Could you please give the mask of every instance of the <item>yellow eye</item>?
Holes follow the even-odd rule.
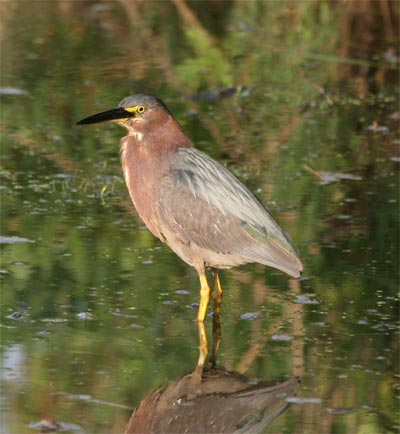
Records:
[[[138,106],[137,109],[137,113],[141,114],[145,111],[145,107],[143,106]]]

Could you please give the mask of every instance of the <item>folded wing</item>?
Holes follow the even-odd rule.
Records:
[[[195,148],[181,148],[172,159],[170,173],[162,179],[159,192],[159,211],[162,215],[162,220],[169,223],[171,230],[178,234],[185,240],[195,246],[232,256],[237,256],[239,262],[257,262],[277,268],[297,278],[303,269],[292,240],[278,225],[258,199],[230,172],[219,163]]]

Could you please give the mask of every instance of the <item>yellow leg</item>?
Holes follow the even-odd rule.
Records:
[[[201,381],[203,370],[208,354],[208,341],[205,328],[204,321],[209,301],[210,295],[210,289],[205,275],[204,268],[199,270],[198,269],[200,281],[200,303],[198,311],[197,319],[197,323],[199,336],[199,356],[197,366],[193,373],[192,378],[193,383],[200,383]]]
[[[204,322],[198,322],[199,344],[199,352],[198,367],[203,368],[208,354],[208,341],[205,327]]]
[[[209,302],[210,294],[210,290],[205,274],[201,274],[199,275],[200,279],[200,286],[201,284],[200,293],[200,303],[198,311],[197,320],[199,322],[203,322],[206,314],[207,307]]]
[[[219,315],[220,313],[223,293],[219,278],[218,271],[214,269],[213,273],[214,277],[214,290],[213,294],[214,306],[214,315]]]

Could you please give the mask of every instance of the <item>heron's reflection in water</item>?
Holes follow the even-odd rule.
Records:
[[[262,433],[270,423],[288,408],[287,397],[295,395],[299,387],[299,381],[296,377],[283,382],[270,383],[262,382],[251,384],[246,377],[234,372],[229,372],[215,367],[217,352],[221,336],[218,314],[213,321],[213,350],[210,360],[210,366],[200,373],[198,369],[168,383],[165,387],[156,389],[146,396],[131,417],[124,434],[144,433]],[[206,333],[203,328],[199,333]]]

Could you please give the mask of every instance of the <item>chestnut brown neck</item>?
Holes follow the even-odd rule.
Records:
[[[129,129],[129,134],[121,139],[121,162],[126,183],[133,203],[139,215],[152,233],[159,238],[162,238],[157,226],[156,218],[157,214],[157,195],[160,179],[169,172],[171,158],[180,147],[190,147],[191,143],[178,124],[169,114],[165,113],[160,119],[143,122],[134,129]]]

